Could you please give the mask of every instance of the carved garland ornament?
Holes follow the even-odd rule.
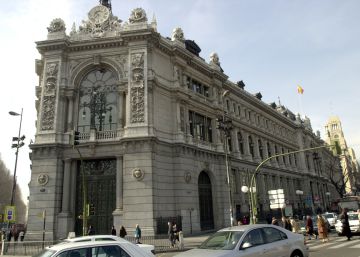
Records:
[[[66,29],[64,21],[60,18],[57,18],[52,20],[49,27],[47,27],[48,33],[65,32]]]
[[[130,102],[131,110],[130,123],[140,123],[145,121],[145,106],[144,99],[145,95],[144,82],[144,53],[135,53],[131,55],[131,79]]]
[[[43,93],[42,106],[42,111],[41,130],[53,130],[54,128],[55,105],[56,103],[56,89],[58,69],[58,62],[53,62],[55,63],[51,63],[47,64],[46,69],[46,79]]]
[[[129,23],[134,23],[145,22],[147,21],[147,17],[145,11],[141,8],[137,8],[133,10],[132,11],[129,19]]]

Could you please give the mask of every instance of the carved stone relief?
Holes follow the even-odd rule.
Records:
[[[51,33],[61,32],[65,32],[66,29],[64,21],[61,18],[57,18],[52,20],[49,27],[47,27],[48,32]]]
[[[147,18],[146,13],[142,8],[137,8],[133,10],[132,10],[131,14],[129,18],[129,23],[136,23],[143,22],[147,22]]]
[[[145,121],[145,112],[144,95],[145,91],[144,86],[144,53],[132,53],[131,56],[131,75],[130,106],[130,112],[131,110],[130,119],[130,123],[137,123]]]
[[[180,128],[182,132],[185,132],[185,112],[184,107],[180,107]]]
[[[131,123],[138,123],[143,122],[145,121],[144,110],[145,112],[144,99],[144,88],[142,87],[134,87],[132,88],[131,89]]]
[[[56,89],[58,69],[58,62],[51,62],[53,63],[48,63],[46,67],[46,80],[44,84],[45,84],[43,91],[42,106],[42,110],[41,130],[53,130],[54,128],[55,107],[56,101]]]
[[[173,41],[177,40],[182,42],[185,41],[183,30],[181,28],[177,27],[178,28],[174,28],[172,34],[171,40]]]

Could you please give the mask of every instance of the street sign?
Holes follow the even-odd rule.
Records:
[[[270,204],[284,204],[285,203],[284,199],[270,199]]]
[[[5,222],[16,222],[16,207],[14,206],[5,206],[4,221]]]
[[[276,192],[277,190],[277,194],[284,194],[284,190],[282,189],[277,189]]]
[[[270,204],[270,208],[272,209],[276,209],[283,208],[287,205],[284,204]]]
[[[268,193],[270,195],[276,195],[277,194],[277,190],[269,190]]]

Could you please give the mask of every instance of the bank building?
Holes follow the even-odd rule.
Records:
[[[109,1],[102,1],[94,6],[79,26],[73,25],[68,35],[63,19],[57,18],[50,23],[46,40],[35,42],[42,59],[36,60],[36,71],[40,81],[36,88],[36,102],[37,116],[35,142],[30,145],[32,166],[27,229],[27,239],[42,238],[43,220],[39,214],[46,212],[45,236],[48,240],[63,238],[71,231],[81,236],[83,228],[83,214],[88,214],[87,225],[93,225],[97,234],[109,234],[113,224],[118,230],[123,224],[130,235],[138,223],[144,236],[167,233],[167,221],[176,221],[186,235],[230,226],[230,205],[234,220],[249,214],[249,195],[242,188],[249,185],[249,178],[261,161],[276,154],[284,154],[267,162],[256,177],[257,203],[257,217],[262,219],[278,210],[270,210],[268,190],[284,189],[286,204],[296,213],[328,208],[336,193],[326,176],[325,163],[334,157],[327,148],[284,155],[289,152],[325,145],[319,134],[313,132],[309,118],[294,114],[280,103],[263,103],[261,93],[248,93],[243,82],[231,82],[221,67],[219,56],[214,52],[207,61],[200,54],[201,48],[179,28],[169,31],[169,36],[162,36],[157,31],[157,20],[149,17],[141,7],[131,10],[129,19],[122,21],[118,18]]]

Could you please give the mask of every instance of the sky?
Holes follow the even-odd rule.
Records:
[[[360,154],[360,121],[358,112],[360,105],[360,35],[359,31],[360,17],[360,0],[228,0],[224,1],[206,0],[184,0],[180,1],[158,0],[112,0],[112,12],[123,21],[127,21],[133,8],[141,7],[146,11],[149,21],[156,15],[158,32],[165,37],[170,37],[173,29],[180,26],[183,30],[185,38],[195,40],[202,50],[200,56],[208,62],[210,53],[214,52],[218,53],[222,69],[232,82],[243,80],[247,91],[251,93],[261,92],[263,101],[267,103],[279,101],[293,112],[309,116],[314,131],[319,130],[324,136],[324,127],[330,116],[336,115],[340,117],[344,133],[348,146],[354,148],[359,160]],[[35,70],[35,59],[41,59],[34,42],[46,39],[48,26],[54,18],[63,18],[68,34],[74,21],[78,27],[91,8],[98,4],[98,0],[14,0],[1,2],[0,15],[1,32],[0,49],[1,53],[2,89],[0,105],[0,118],[4,123],[0,135],[0,155],[10,172],[14,173],[15,157],[15,149],[11,149],[12,137],[19,135],[20,116],[9,116],[8,111],[20,112],[23,107],[23,116],[21,134],[26,136],[25,146],[20,149],[18,157],[17,178],[25,200],[29,193],[28,186],[31,174],[28,143],[35,138],[35,123],[36,119],[35,100],[35,88],[39,82]],[[297,92],[297,85],[302,85],[304,92],[301,98]]]

